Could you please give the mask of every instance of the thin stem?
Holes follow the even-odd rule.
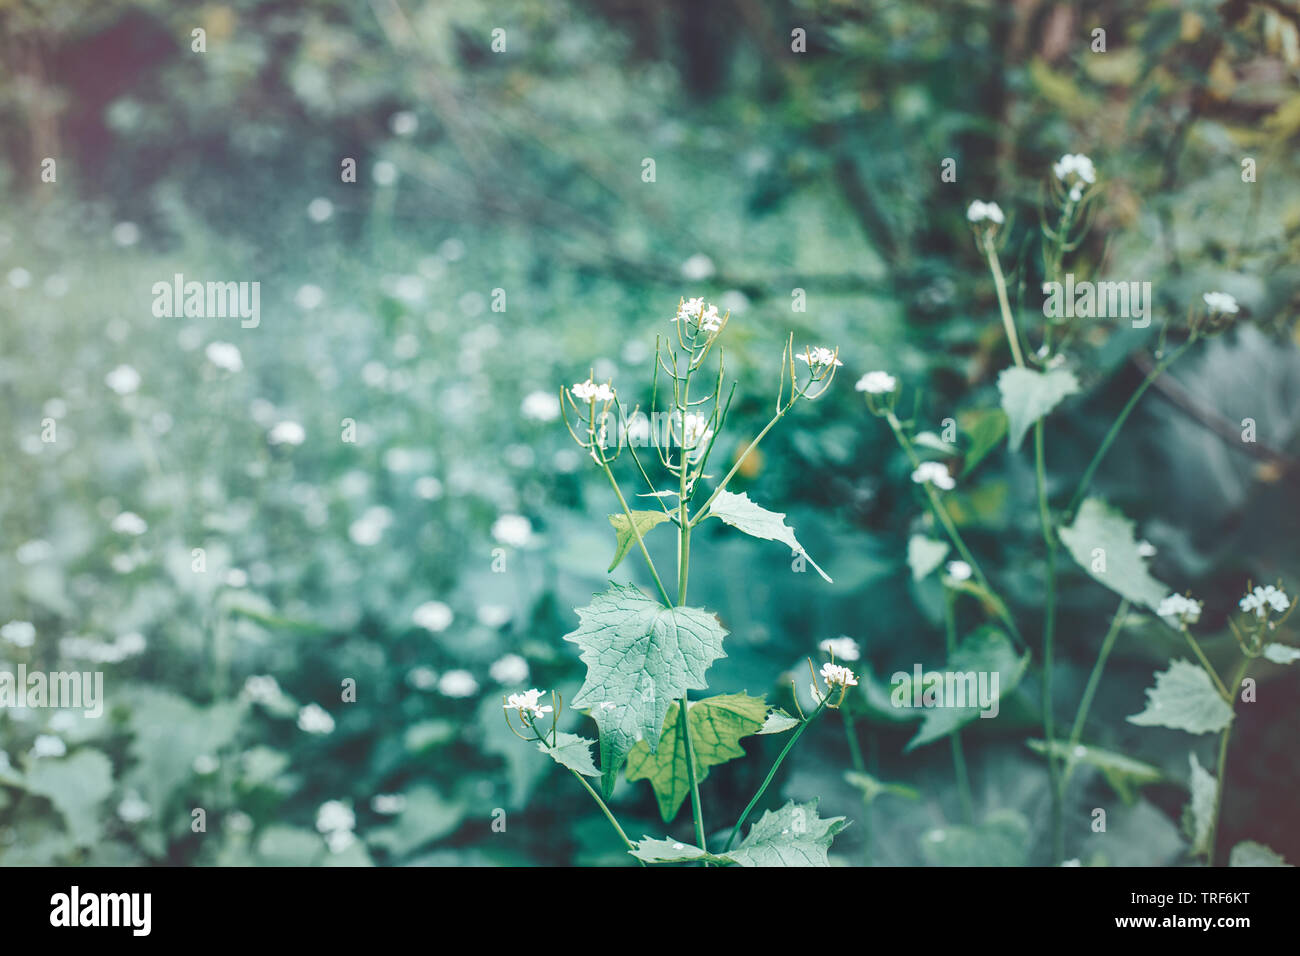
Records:
[[[1212,679],[1222,697],[1231,704],[1232,696],[1228,691],[1215,669],[1211,664],[1198,643],[1184,624],[1182,631],[1204,669]]]
[[[994,280],[1004,328],[1015,364],[1020,367],[1024,367],[1024,361],[1019,342],[1018,333],[1008,302],[1006,285],[997,255],[990,238],[985,238],[985,248],[989,264]]]
[[[1226,787],[1226,772],[1228,751],[1233,724],[1229,722],[1222,732],[1220,742],[1217,767],[1216,794],[1208,845],[1207,866],[1214,866],[1215,849],[1218,836],[1223,797]],[[1238,668],[1233,680],[1234,694],[1244,678],[1250,663],[1251,658],[1244,658]],[[1235,698],[1229,695],[1228,700],[1230,706],[1235,706]]]
[[[740,830],[774,778],[777,771],[785,758],[804,731],[826,707],[830,697],[829,690],[816,709],[794,732],[778,756],[757,792],[746,807],[736,822],[724,846],[724,852],[730,849]]]
[[[1068,757],[1062,788],[1065,786],[1073,769],[1073,750],[1080,742],[1090,708],[1100,681],[1106,663],[1130,608],[1130,602],[1126,599],[1121,601],[1113,617],[1080,701],[1071,730],[1067,749]]]
[[[707,515],[709,507],[717,496],[724,490],[747,458],[771,429],[784,415],[791,405],[788,405],[777,413],[751,442],[733,464],[730,469],[694,516],[688,522],[688,526],[692,527]]]
[[[593,788],[589,785],[583,776],[575,771],[570,771],[582,785],[595,801],[619,836],[629,850],[634,850],[635,846],[630,840],[606,804]],[[645,862],[638,859],[638,863],[645,867]]]
[[[845,733],[849,748],[852,767],[859,773],[865,776],[867,772],[853,720],[850,711],[845,708],[842,712]],[[871,823],[872,801],[865,790],[862,794],[863,810],[863,828],[865,832],[863,839],[863,853],[865,865],[871,865]]]
[[[1044,735],[1047,747],[1047,758],[1052,799],[1053,862],[1059,864],[1064,857],[1063,804],[1064,781],[1055,751],[1055,733],[1053,687],[1055,615],[1056,609],[1056,542],[1047,500],[1046,479],[1044,426],[1041,417],[1035,424],[1035,472],[1041,528],[1046,548],[1046,569],[1043,638],[1043,655],[1042,700]]]
[[[964,822],[973,825],[974,816],[970,782],[965,760],[960,728],[950,735],[954,771]],[[945,640],[948,658],[951,662],[957,645],[954,599],[952,591],[945,587],[944,594]]]
[[[666,605],[671,607],[673,603],[661,580],[653,561],[649,554],[640,531],[632,515],[629,507],[614,476],[606,462],[601,466],[614,491],[637,541],[639,547],[652,576]]]
[[[685,445],[685,427],[683,424],[683,446],[680,451],[679,486],[679,500],[678,596],[677,607],[685,606],[689,571],[691,524],[687,518],[687,485],[689,469]],[[684,691],[679,706],[679,733],[684,743],[685,757],[692,804],[692,814],[697,844],[703,851],[708,852],[696,768],[695,757],[688,716],[689,691]],[[690,373],[688,369],[683,385],[683,400],[682,413],[684,422],[685,408],[689,401]]]
[[[1155,365],[1130,398],[1108,431],[1083,474],[1067,510],[1067,514],[1074,515],[1089,487],[1097,469],[1129,416],[1144,393],[1165,370],[1193,343],[1194,339],[1189,339]]]

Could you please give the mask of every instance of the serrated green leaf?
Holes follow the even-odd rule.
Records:
[[[1253,841],[1244,841],[1235,845],[1230,854],[1229,861],[1229,867],[1292,867],[1293,865],[1286,862],[1282,856],[1263,844]]]
[[[963,675],[974,674],[975,684],[955,678],[952,682],[954,700],[959,690],[969,701],[974,694],[977,706],[925,706],[923,713],[923,721],[916,735],[904,748],[906,752],[944,737],[979,717],[986,711],[978,705],[979,676],[988,673],[985,684],[992,705],[1010,694],[1020,682],[1029,664],[1030,652],[1018,656],[1008,637],[996,628],[984,628],[967,637],[959,646],[940,673],[943,677],[943,702],[949,704],[947,674]],[[910,707],[914,701],[911,679],[891,692],[891,703],[901,699]],[[932,684],[928,677],[922,676],[922,701],[925,701],[925,689]],[[998,676],[996,694],[991,677],[995,672]]]
[[[576,708],[589,708],[600,730],[602,782],[607,793],[612,790],[614,776],[637,741],[644,739],[652,752],[656,750],[668,708],[689,690],[706,688],[705,673],[713,661],[725,656],[722,645],[727,632],[713,614],[697,608],[667,608],[634,587],[611,584],[609,589],[594,596],[592,604],[578,610],[580,626],[563,638],[578,645],[587,670],[586,680],[571,704]]]
[[[631,515],[635,524],[635,532],[632,523],[625,514],[612,514],[607,517],[616,532],[617,537],[615,554],[606,572],[612,572],[621,562],[636,539],[637,530],[643,539],[649,531],[658,525],[672,519],[662,510],[631,510]]]
[[[833,583],[831,578],[817,565],[798,542],[793,531],[785,522],[785,514],[768,511],[750,500],[747,493],[735,494],[722,490],[711,503],[709,517],[715,517],[745,533],[758,538],[777,541],[786,545],[794,552],[802,554],[827,583]]]
[[[849,825],[845,817],[821,818],[818,813],[818,800],[802,804],[791,801],[778,810],[765,812],[738,847],[723,855],[739,866],[829,866],[827,853],[835,835]]]
[[[940,566],[950,549],[950,545],[944,541],[939,541],[920,535],[914,535],[909,538],[907,549],[907,560],[915,581],[920,581]]]
[[[601,775],[599,770],[594,765],[591,749],[595,741],[565,732],[560,732],[556,734],[556,742],[554,746],[538,741],[538,749],[546,753],[559,764],[584,776],[597,777]]]
[[[63,817],[70,838],[76,846],[88,846],[98,842],[101,832],[99,806],[111,793],[113,787],[112,764],[104,754],[96,750],[83,749],[61,759],[43,758],[34,760],[26,775],[24,784],[29,793],[46,797]]]
[[[1151,576],[1147,566],[1147,559],[1140,554],[1133,522],[1097,498],[1088,498],[1082,503],[1071,526],[1060,530],[1060,537],[1076,562],[1095,580],[1136,604],[1155,610],[1162,599],[1170,593],[1170,589]]]
[[[922,854],[930,865],[970,867],[1006,866],[1012,867],[1025,865],[1028,855],[1029,825],[1023,816],[1015,811],[1004,809],[992,813],[983,823],[976,825],[957,825],[929,830],[921,839]]]
[[[784,733],[798,726],[802,721],[777,708],[768,714],[762,727],[757,733],[761,735],[767,735]]]
[[[1028,429],[1038,420],[1049,413],[1066,397],[1078,391],[1078,382],[1073,373],[1065,368],[1040,371],[1018,367],[1013,367],[1004,370],[999,376],[998,383],[1002,407],[1008,418],[1009,446],[1013,452],[1018,449]]]
[[[757,734],[763,727],[768,713],[765,699],[738,693],[690,702],[687,713],[695,759],[697,781],[703,782],[710,768],[743,756],[745,752],[738,742],[742,737]],[[667,712],[656,752],[651,752],[645,741],[637,743],[628,755],[626,777],[629,782],[647,779],[655,792],[662,818],[668,823],[675,817],[689,791],[689,779],[685,743],[678,735],[678,704],[674,703]]]
[[[732,860],[707,853],[697,846],[676,841],[655,839],[644,836],[629,853],[647,863],[685,863],[705,860],[722,864],[730,864]]]
[[[1300,659],[1300,648],[1292,647],[1278,643],[1269,643],[1263,647],[1263,656],[1270,661],[1279,664],[1288,664]]]
[[[1076,764],[1086,764],[1099,770],[1112,788],[1129,805],[1135,800],[1136,788],[1162,780],[1164,775],[1157,767],[1105,749],[1079,744],[1070,749],[1067,741],[1055,740],[1051,749],[1052,753],[1069,766]],[[1045,755],[1049,750],[1044,740],[1028,740],[1027,745],[1036,752]]]
[[[882,795],[892,795],[911,800],[920,799],[920,792],[914,788],[903,784],[883,782],[867,774],[854,771],[845,771],[844,780],[861,791],[866,801],[870,803]]]
[[[1143,726],[1160,726],[1200,734],[1220,731],[1233,720],[1232,708],[1219,694],[1202,668],[1185,660],[1174,660],[1167,671],[1156,673],[1156,686],[1147,689],[1147,706],[1143,712],[1127,717],[1128,722]]]
[[[1191,770],[1189,784],[1191,799],[1183,811],[1182,826],[1191,843],[1191,854],[1204,855],[1209,852],[1212,832],[1217,789],[1215,778],[1202,767],[1194,753],[1189,753],[1189,761]]]

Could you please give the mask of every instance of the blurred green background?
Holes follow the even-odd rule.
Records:
[[[876,676],[944,660],[939,585],[912,580],[905,543],[925,522],[908,465],[851,385],[876,367],[898,374],[926,427],[997,406],[996,373],[1007,362],[991,284],[964,217],[970,199],[997,200],[1010,215],[1003,260],[1031,342],[1041,326],[1038,202],[1052,163],[1066,151],[1092,156],[1104,187],[1090,237],[1068,263],[1077,274],[1153,282],[1157,319],[1147,331],[1099,321],[1071,356],[1086,391],[1054,416],[1049,465],[1054,489],[1067,491],[1140,377],[1161,325],[1212,288],[1235,294],[1250,319],[1192,352],[1140,405],[1095,483],[1157,549],[1156,576],[1203,599],[1210,654],[1232,649],[1224,621],[1250,579],[1298,586],[1296,484],[1300,211],[1300,17],[1287,2],[847,2],[566,0],[170,3],[146,0],[0,0],[0,618],[0,668],[103,670],[110,713],[98,721],[46,709],[0,710],[0,864],[625,864],[629,859],[574,781],[504,727],[501,694],[533,686],[575,693],[584,672],[565,634],[603,581],[613,547],[610,488],[570,441],[550,400],[560,384],[614,375],[626,398],[648,400],[653,348],[683,294],[730,308],[728,367],[740,384],[721,454],[734,455],[768,418],[783,340],[838,346],[846,365],[831,397],[789,418],[744,470],[739,487],[790,518],[835,585],[792,571],[785,551],[713,529],[698,536],[691,593],[732,631],[710,690],[747,691],[788,707],[789,677],[825,637],[853,636]],[[1122,802],[1099,774],[1080,773],[1070,791],[1067,854],[1086,863],[1179,864],[1190,746],[1212,767],[1211,739],[1128,724],[1156,670],[1183,653],[1172,630],[1136,617],[1113,656],[1084,739],[1159,766],[1165,778]],[[902,751],[915,728],[888,713],[859,710],[858,732],[868,769],[920,792],[865,804],[844,776],[850,753],[839,716],[810,729],[767,800],[813,797],[856,822],[835,843],[836,863],[962,863],[962,841],[933,838],[960,819],[945,745]],[[1254,838],[1300,860],[1299,673],[1261,668],[1258,704],[1240,708],[1220,845]],[[999,824],[1005,863],[1046,861],[1047,773],[1024,740],[1038,734],[1036,677],[966,735],[978,818]],[[968,539],[1026,623],[1040,614],[1043,570],[1030,459],[1001,447],[949,499]],[[1065,569],[1056,692],[1068,721],[1116,600],[1076,570]],[[155,317],[151,287],[179,272],[191,280],[260,281],[261,320]],[[753,792],[782,741],[754,736],[745,759],[714,769],[703,789],[720,827]],[[632,836],[665,832],[648,786],[621,782],[612,804]],[[1095,806],[1109,808],[1108,833],[1087,828]],[[1254,446],[1238,440],[1244,417],[1258,422]],[[647,584],[631,559],[614,576]]]

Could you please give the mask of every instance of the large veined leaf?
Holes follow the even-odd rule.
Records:
[[[632,522],[623,514],[613,514],[608,516],[609,521],[615,530],[617,536],[616,551],[607,571],[611,572],[619,565],[634,542],[638,531],[642,538],[653,528],[662,523],[671,520],[668,514],[661,510],[631,510]]]
[[[827,852],[835,836],[849,824],[844,817],[822,818],[817,813],[818,802],[814,800],[804,804],[789,802],[778,811],[766,811],[742,842],[733,850],[715,854],[705,852],[697,847],[672,841],[643,838],[630,853],[646,862],[655,863],[689,862],[702,860],[751,867],[786,867],[829,866]]]
[[[989,699],[988,713],[995,715],[1000,701],[1013,691],[1023,676],[1030,660],[1030,652],[1018,655],[1008,637],[996,628],[984,628],[965,638],[941,671],[931,671],[924,675],[918,692],[913,678],[891,690],[891,703],[901,702],[904,706],[915,707],[918,693],[923,709],[923,721],[916,735],[905,747],[905,752],[939,739],[980,717],[987,710],[979,706],[981,687]],[[975,699],[975,706],[956,706],[956,700],[966,702]],[[927,699],[938,700],[938,706],[928,704]],[[998,679],[996,689],[993,684],[995,673]],[[938,684],[929,674],[938,675]]]
[[[600,776],[600,771],[595,767],[591,753],[591,748],[595,741],[565,732],[557,732],[554,746],[538,741],[538,749],[546,753],[561,765],[585,776],[595,777]]]
[[[712,767],[745,755],[739,739],[761,732],[768,717],[765,699],[738,693],[689,702],[687,713],[695,759],[697,781],[703,781]],[[629,781],[647,779],[655,792],[663,819],[667,822],[673,819],[689,792],[689,779],[685,743],[679,736],[679,705],[675,703],[668,710],[657,751],[651,752],[645,741],[635,744],[628,757],[626,776]]]
[[[1122,754],[1096,747],[1078,744],[1071,748],[1066,740],[1053,740],[1051,751],[1055,757],[1070,766],[1076,764],[1085,764],[1093,767],[1101,772],[1113,790],[1128,804],[1132,804],[1136,796],[1136,788],[1160,781],[1164,776],[1160,769]],[[1045,741],[1036,739],[1027,741],[1028,746],[1037,753],[1045,755],[1049,749]]]
[[[735,494],[722,490],[710,505],[710,517],[717,517],[725,523],[757,538],[777,541],[786,545],[794,552],[800,553],[827,582],[833,581],[813,560],[797,541],[793,530],[785,522],[785,514],[766,510],[749,499],[747,493]]]
[[[1009,446],[1013,452],[1018,449],[1028,429],[1038,420],[1049,413],[1066,397],[1078,391],[1078,382],[1073,373],[1065,368],[1040,371],[1019,367],[1004,369],[998,380],[1002,407],[1008,418]]]
[[[1235,845],[1230,854],[1229,861],[1229,867],[1289,867],[1294,866],[1286,862],[1282,856],[1263,844],[1253,841],[1244,841]]]
[[[596,595],[591,604],[578,610],[580,626],[563,638],[578,645],[587,670],[586,680],[571,704],[576,708],[588,708],[600,729],[602,782],[607,792],[611,790],[616,772],[637,741],[644,739],[652,752],[656,750],[668,708],[689,690],[706,688],[705,673],[713,661],[725,656],[722,646],[726,631],[714,615],[699,608],[667,608],[635,587],[612,584],[609,589]]]
[[[1099,499],[1089,498],[1082,503],[1071,526],[1061,528],[1060,537],[1077,563],[1095,580],[1136,604],[1155,610],[1162,599],[1170,593],[1170,589],[1151,576],[1147,566],[1147,560],[1140,552],[1134,530],[1134,523]]]
[[[1144,726],[1160,726],[1200,734],[1220,731],[1233,720],[1232,708],[1219,694],[1202,668],[1185,660],[1172,661],[1167,671],[1157,673],[1155,687],[1146,689],[1147,705],[1143,712],[1127,717],[1128,722]]]
[[[935,540],[922,535],[914,535],[909,538],[907,549],[907,560],[915,581],[919,581],[926,577],[940,565],[950,549],[948,542]]]
[[[1194,856],[1208,854],[1213,828],[1214,811],[1217,793],[1217,785],[1215,779],[1199,762],[1194,752],[1189,757],[1191,771],[1189,786],[1191,798],[1183,813],[1182,826],[1192,845],[1191,852]]]
[[[88,846],[98,842],[101,832],[99,805],[111,793],[113,786],[112,766],[109,758],[97,750],[83,749],[61,759],[42,758],[34,761],[25,778],[25,787],[30,793],[46,797],[63,817],[70,837],[77,846]]]
[[[921,839],[922,854],[930,865],[971,867],[1008,866],[1024,866],[1028,853],[1029,824],[1022,815],[1012,810],[1004,809],[991,813],[985,821],[977,825],[957,825],[933,829],[924,834]]]

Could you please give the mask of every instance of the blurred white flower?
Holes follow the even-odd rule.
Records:
[[[840,687],[856,686],[858,682],[856,677],[849,668],[827,662],[821,668],[820,675],[829,689]]]
[[[897,387],[897,379],[885,371],[873,371],[863,375],[855,385],[855,390],[875,395],[892,393]]]
[[[32,278],[31,274],[27,269],[20,267],[15,267],[7,274],[7,280],[12,287],[18,289],[22,289],[27,287],[31,284]]]
[[[434,600],[422,604],[413,611],[412,618],[416,625],[432,632],[437,633],[446,629],[453,622],[454,614],[451,608],[443,602]]]
[[[217,367],[233,373],[241,371],[243,367],[242,356],[238,347],[230,343],[218,342],[211,342],[205,349],[205,354],[208,360]]]
[[[135,369],[128,365],[122,364],[111,370],[105,378],[105,382],[111,390],[120,395],[126,395],[136,392],[141,382],[141,377]]]
[[[1144,538],[1138,542],[1136,547],[1138,556],[1146,558],[1154,557],[1157,552],[1157,548]]]
[[[496,660],[489,668],[490,675],[494,681],[503,684],[518,684],[527,680],[529,673],[529,667],[526,659],[517,654],[509,653]]]
[[[1202,610],[1202,603],[1179,594],[1171,594],[1161,600],[1157,608],[1157,615],[1173,624],[1193,624],[1198,621]]]
[[[577,401],[587,403],[597,401],[604,402],[613,401],[615,393],[608,383],[595,383],[590,380],[580,383],[575,383],[571,390],[571,394]]]
[[[197,775],[206,776],[216,772],[219,766],[219,760],[210,754],[201,754],[196,756],[192,764],[192,768]]]
[[[443,483],[437,478],[429,476],[420,477],[415,483],[414,490],[416,495],[423,500],[435,500],[443,496]]]
[[[443,674],[438,683],[438,691],[446,697],[455,698],[463,698],[470,697],[477,693],[479,688],[478,682],[469,671],[461,669],[454,669]]]
[[[324,802],[318,809],[316,824],[317,830],[322,833],[329,833],[342,830],[349,831],[355,829],[356,819],[353,810],[345,803],[335,800]]]
[[[921,463],[911,475],[912,480],[916,483],[930,483],[942,490],[952,490],[955,486],[955,482],[945,464],[939,462],[927,461]]]
[[[282,692],[275,678],[268,675],[252,675],[246,679],[243,689],[244,694],[254,703],[269,704],[279,700],[282,696]]]
[[[1203,301],[1212,313],[1235,314],[1239,312],[1239,306],[1234,297],[1229,294],[1221,292],[1208,292],[1203,295]]]
[[[546,692],[534,688],[524,692],[509,695],[503,709],[517,711],[521,717],[530,716],[534,719],[540,718],[545,714],[553,711],[553,707],[549,705],[539,705],[540,698]]]
[[[972,568],[967,562],[959,560],[953,560],[948,563],[946,567],[946,574],[953,580],[958,582],[968,580],[972,575]]]
[[[833,639],[826,639],[820,642],[819,647],[822,651],[829,653],[842,660],[855,661],[860,658],[860,648],[856,641],[846,636]]]
[[[824,347],[813,347],[795,355],[796,358],[815,369],[834,366],[843,366],[843,362],[837,359],[835,351]]]
[[[314,223],[322,223],[330,219],[333,214],[333,204],[328,198],[319,197],[314,199],[308,204],[307,211],[308,216]]]
[[[127,794],[117,807],[117,813],[120,819],[129,824],[141,822],[152,815],[152,807],[135,792]]]
[[[1096,171],[1092,160],[1084,154],[1065,154],[1053,165],[1053,171],[1058,180],[1068,185],[1074,185],[1078,187],[1080,183],[1090,185],[1096,183]]]
[[[368,547],[378,544],[387,528],[391,525],[393,518],[391,510],[382,506],[371,506],[360,517],[349,526],[349,536],[353,542],[359,546]]]
[[[386,186],[391,185],[396,181],[398,172],[397,168],[392,162],[385,160],[380,160],[375,163],[372,169],[372,174],[375,182],[380,185]]]
[[[1001,225],[1004,221],[1004,215],[997,203],[986,203],[979,200],[975,200],[970,203],[967,212],[967,219],[972,223],[977,223],[988,221]]]
[[[35,738],[31,752],[32,758],[63,757],[67,751],[64,741],[58,736],[42,734]]]
[[[402,812],[406,805],[406,797],[401,794],[378,794],[373,797],[371,803],[371,809],[376,813],[383,815],[394,815]]]
[[[483,604],[477,610],[477,618],[480,624],[486,627],[495,629],[503,626],[511,620],[513,613],[508,606],[497,604]]]
[[[134,536],[142,535],[148,530],[147,522],[137,514],[129,511],[125,511],[118,514],[112,521],[110,526],[113,531],[122,534]]]
[[[521,411],[524,416],[531,419],[544,422],[550,422],[559,417],[561,410],[560,401],[557,395],[543,390],[537,390],[528,394],[523,400],[521,407]]]
[[[34,645],[36,634],[35,626],[28,621],[11,621],[0,627],[0,638],[18,648],[28,648]]]
[[[708,278],[714,274],[716,270],[713,261],[707,256],[703,254],[697,254],[688,258],[681,266],[681,271],[684,278],[691,281],[701,281]]]
[[[304,310],[311,310],[316,308],[324,302],[324,291],[314,284],[305,284],[300,287],[295,295],[295,303]]]
[[[124,247],[129,247],[138,243],[140,236],[140,231],[136,223],[125,221],[116,224],[111,231],[112,240],[118,245]]]
[[[1266,617],[1270,609],[1280,613],[1286,611],[1291,605],[1285,592],[1274,586],[1270,585],[1265,587],[1256,587],[1239,602],[1239,606],[1243,611],[1255,613],[1258,618]]]
[[[302,425],[294,421],[286,420],[277,423],[268,432],[268,442],[273,445],[289,445],[294,446],[301,445],[305,439],[305,431]]]
[[[319,705],[313,703],[305,706],[299,712],[297,722],[298,727],[305,732],[320,735],[326,735],[332,733],[335,727],[335,722],[332,716]]]
[[[494,539],[509,546],[520,548],[524,547],[531,541],[533,530],[530,522],[526,517],[515,514],[503,514],[496,519],[491,528],[491,534]]]
[[[392,114],[389,120],[389,127],[396,136],[409,136],[418,130],[418,119],[414,112],[404,110]]]
[[[337,830],[325,835],[325,841],[329,850],[333,854],[341,854],[358,841],[355,835],[351,830]]]

